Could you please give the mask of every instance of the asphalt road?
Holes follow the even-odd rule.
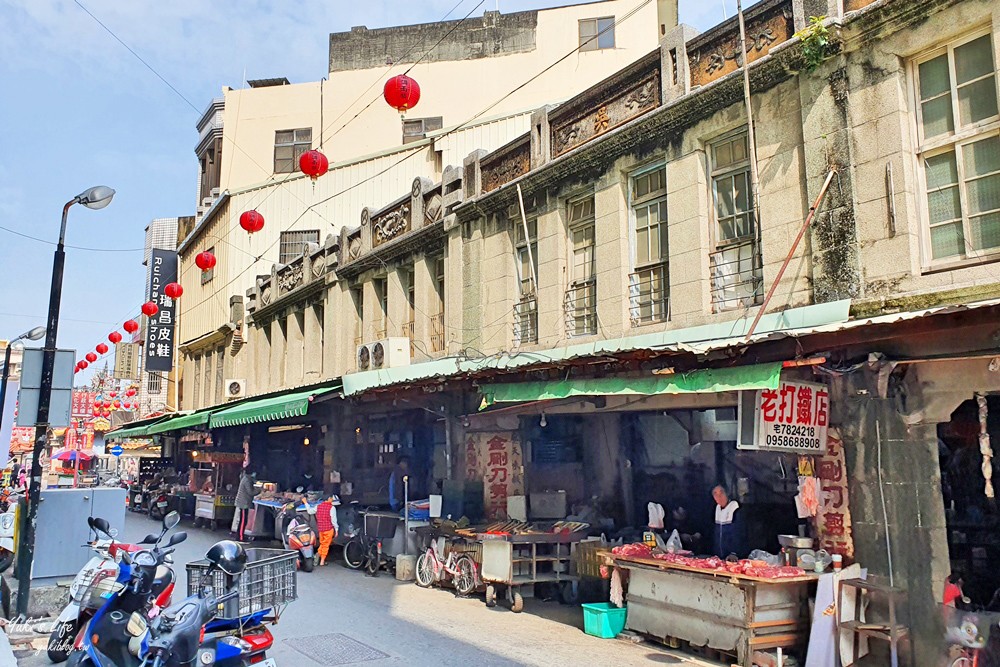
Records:
[[[424,667],[603,664],[616,665],[715,665],[685,654],[665,651],[653,644],[593,638],[582,631],[582,612],[578,606],[571,607],[536,599],[527,599],[524,612],[517,615],[505,607],[487,608],[481,597],[462,599],[443,589],[422,589],[410,582],[399,582],[387,574],[372,578],[340,566],[338,562],[297,576],[299,599],[289,605],[279,623],[271,629],[276,639],[272,656],[281,667],[315,667],[329,665],[359,665],[366,667],[401,665]],[[178,528],[188,532],[189,539],[178,547],[174,565],[179,577],[175,602],[187,591],[184,563],[201,558],[210,546],[227,535],[185,525]],[[121,538],[136,542],[159,525],[144,516],[129,514]],[[50,664],[44,654],[18,660],[21,667],[37,667]]]

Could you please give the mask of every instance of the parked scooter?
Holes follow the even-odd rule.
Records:
[[[142,612],[147,607],[155,568],[167,561],[175,545],[187,539],[184,532],[175,533],[161,549],[160,542],[168,530],[179,523],[177,512],[171,512],[165,517],[160,535],[148,535],[140,544],[150,544],[153,548],[123,555],[117,580],[122,586],[95,615],[84,633],[84,649],[72,655],[70,664],[79,667],[174,667],[193,664],[232,667],[253,664],[265,667],[275,667],[274,661],[266,658],[266,652],[273,644],[273,635],[260,624],[265,612],[228,621],[212,622],[225,601],[239,596],[238,577],[245,566],[247,557],[242,547],[231,541],[219,542],[206,555],[211,564],[205,574],[211,583],[217,571],[236,578],[232,590],[224,596],[216,597],[211,586],[200,586],[198,593],[164,610],[150,622]],[[108,522],[95,518],[98,529],[106,532]]]
[[[151,519],[161,520],[166,516],[168,505],[167,495],[165,486],[161,485],[150,492],[149,497],[149,515]]]
[[[316,507],[303,500],[304,506],[304,511],[297,511],[294,503],[287,504],[283,509],[281,516],[282,524],[285,528],[282,532],[284,548],[299,552],[299,565],[304,572],[312,572],[314,568],[318,538],[316,531],[312,527],[312,517],[316,512]]]
[[[82,637],[80,631],[99,608],[104,605],[108,596],[118,591],[121,585],[116,582],[122,552],[133,553],[143,550],[140,545],[116,542],[117,531],[111,528],[103,539],[95,528],[94,517],[88,517],[88,524],[95,537],[88,544],[95,554],[78,573],[70,587],[70,600],[57,619],[50,636],[47,652],[49,659],[56,663],[65,661],[73,650],[82,646]],[[165,565],[157,567],[151,593],[155,598],[152,609],[157,610],[169,606],[175,585],[176,578],[172,569]]]

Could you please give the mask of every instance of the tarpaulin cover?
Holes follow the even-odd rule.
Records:
[[[522,402],[568,398],[576,396],[643,395],[694,393],[711,393],[742,390],[778,389],[782,362],[771,363],[720,369],[708,369],[676,374],[629,378],[603,378],[572,380],[564,380],[483,385],[480,390],[484,397],[484,406],[502,402]]]

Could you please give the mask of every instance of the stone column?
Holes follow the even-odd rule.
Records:
[[[303,381],[308,384],[319,381],[325,378],[324,371],[324,351],[325,335],[324,308],[321,301],[320,303],[305,306],[304,321],[305,326],[304,335],[305,351],[303,369]]]

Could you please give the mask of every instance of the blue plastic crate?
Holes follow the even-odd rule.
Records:
[[[608,603],[590,603],[581,605],[584,617],[584,629],[587,634],[601,638],[613,638],[623,631],[626,623],[627,613],[627,607],[618,608]]]

